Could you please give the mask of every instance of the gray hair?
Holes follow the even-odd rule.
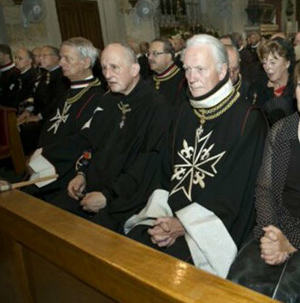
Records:
[[[85,38],[81,37],[73,37],[63,42],[61,46],[66,45],[76,48],[81,58],[86,59],[84,58],[88,58],[92,61],[90,67],[91,69],[94,65],[99,55],[98,51],[94,46],[91,41]]]
[[[60,58],[59,49],[53,46],[49,45],[46,45],[42,46],[42,49],[45,48],[49,49],[51,51],[52,55],[54,55],[58,57],[59,58]]]
[[[181,59],[183,61],[185,56],[186,50],[191,47],[206,45],[207,46],[211,49],[214,60],[217,66],[217,71],[221,72],[223,64],[229,65],[227,52],[222,42],[218,39],[212,36],[205,34],[197,34],[199,35],[194,35],[194,36],[187,40],[186,47],[182,54]]]
[[[128,65],[133,64],[139,63],[136,55],[134,51],[130,46],[128,43],[124,42],[112,42],[105,47],[113,46],[113,45],[122,47],[124,49],[126,57],[127,57],[125,61],[126,61]]]
[[[237,48],[233,45],[225,45],[226,50],[230,52],[230,51],[235,54],[235,58],[237,59],[237,63],[239,67],[240,65],[240,55]]]

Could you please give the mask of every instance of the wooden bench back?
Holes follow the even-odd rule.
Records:
[[[161,253],[59,209],[16,190],[0,194],[0,302],[11,303],[91,303],[102,302],[106,303],[117,302],[135,303],[198,302],[228,303],[275,302],[269,298],[198,269],[186,263]]]
[[[5,159],[11,157],[15,170],[17,174],[24,172],[26,168],[25,161],[25,157],[21,141],[19,132],[17,126],[16,114],[16,110],[12,108],[0,106],[0,159]]]

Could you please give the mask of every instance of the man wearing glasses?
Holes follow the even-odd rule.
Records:
[[[150,68],[154,73],[154,74],[150,76],[150,81],[155,88],[157,90],[163,95],[170,105],[174,108],[178,108],[182,100],[181,96],[184,92],[186,83],[183,70],[178,67],[174,62],[175,58],[175,51],[173,46],[169,39],[165,38],[159,38],[153,40],[150,45],[148,55],[148,61]]]
[[[5,44],[0,44],[0,105],[10,106],[10,105],[13,101],[14,96],[13,89],[15,82],[16,82],[19,75],[19,70],[15,67],[15,63],[13,61],[12,52],[10,46]]]
[[[24,148],[26,154],[29,154],[36,149],[38,137],[43,124],[49,117],[52,112],[56,109],[58,102],[66,91],[68,87],[68,81],[63,77],[61,68],[59,65],[60,56],[59,55],[59,50],[55,47],[48,45],[42,48],[40,56],[40,66],[43,70],[41,76],[36,84],[36,88],[33,95],[33,98],[30,99],[20,108],[21,114],[18,118],[18,123],[22,124],[21,129],[21,136]]]

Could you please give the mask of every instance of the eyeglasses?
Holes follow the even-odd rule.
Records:
[[[154,52],[150,52],[145,55],[148,57],[151,55],[154,57],[158,57],[160,55],[164,54],[168,54],[168,52],[162,51],[164,52],[152,51]]]

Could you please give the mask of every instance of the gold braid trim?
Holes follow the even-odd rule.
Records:
[[[202,126],[207,120],[212,120],[220,116],[224,113],[236,102],[240,95],[240,93],[234,89],[230,94],[229,96],[225,98],[225,99],[215,106],[211,108],[207,109],[203,108],[198,109],[194,108],[193,110],[199,119]]]
[[[160,82],[163,82],[168,80],[175,76],[180,70],[181,69],[176,66],[174,66],[173,70],[172,70],[165,76],[159,76],[155,75],[154,74],[153,79],[155,83],[155,86],[156,90],[159,90],[160,86]]]
[[[84,88],[79,92],[75,95],[73,97],[67,98],[66,103],[67,104],[72,104],[78,101],[91,87],[99,86],[101,84],[99,80],[100,79],[96,79],[90,83],[89,84],[89,85]]]
[[[236,91],[239,91],[240,88],[242,83],[242,79],[241,74],[239,74],[238,79],[234,86],[234,87]]]

